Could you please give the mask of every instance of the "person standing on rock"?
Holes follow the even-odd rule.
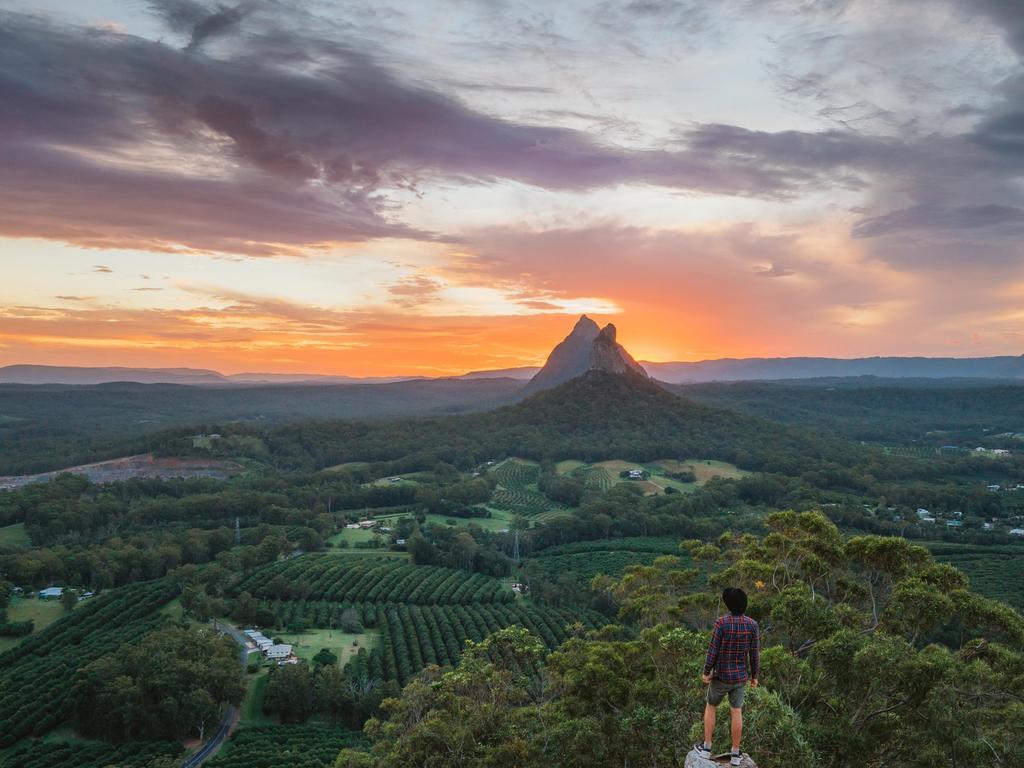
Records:
[[[708,686],[704,716],[704,741],[694,746],[694,751],[703,758],[711,759],[711,742],[716,720],[717,705],[728,695],[731,717],[731,766],[742,765],[740,746],[743,723],[742,707],[748,678],[751,686],[757,688],[760,662],[760,640],[758,622],[745,615],[748,600],[746,593],[741,588],[729,587],[724,590],[722,598],[730,613],[719,617],[715,624],[706,657],[702,680]]]

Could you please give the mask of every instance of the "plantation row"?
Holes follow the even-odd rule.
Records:
[[[341,626],[343,618],[347,612],[354,611],[363,627],[376,627],[376,603],[341,603],[329,601],[282,600],[267,601],[260,600],[260,607],[269,610],[275,617],[274,627],[286,628],[297,623],[302,623],[309,628],[336,628]]]
[[[533,516],[559,509],[558,505],[542,493],[537,490],[536,484],[540,474],[540,466],[513,460],[508,460],[496,468],[493,472],[500,485],[493,493],[489,503],[494,507],[528,516]]]
[[[687,553],[679,548],[680,539],[671,537],[626,537],[622,538],[604,539],[582,541],[549,547],[534,554],[534,557],[545,557],[555,555],[596,552],[617,551],[648,552],[652,553],[676,555],[685,558]]]
[[[567,638],[569,626],[578,622],[590,629],[605,623],[601,614],[583,610],[573,612],[529,604],[518,603],[513,605],[467,606],[436,606],[426,607],[402,605],[378,606],[376,621],[381,633],[380,644],[370,653],[369,666],[371,676],[380,679],[396,679],[403,685],[418,671],[431,664],[452,665],[458,662],[466,640],[480,641],[489,634],[512,625],[522,625],[542,640],[549,649],[555,648]]]
[[[527,490],[529,485],[537,483],[540,473],[540,467],[534,464],[526,463],[512,459],[505,462],[492,471],[496,479],[504,488],[513,491],[520,491]]]
[[[248,591],[259,598],[324,600],[340,602],[404,602],[418,604],[456,604],[508,602],[515,598],[499,581],[482,574],[433,566],[418,566],[391,559],[321,555],[301,557],[273,564],[254,572],[238,586],[237,592]]]
[[[1024,612],[1024,547],[983,545],[949,545],[933,545],[929,547],[938,561],[954,566],[968,576],[972,590],[987,597],[1003,601]]]
[[[582,471],[582,475],[585,486],[589,488],[595,488],[601,491],[607,491],[614,485],[615,479],[610,471],[602,467],[592,467]]]
[[[507,511],[519,513],[525,516],[532,516],[556,509],[557,505],[538,491],[522,490],[508,490],[499,487],[493,492],[490,502],[492,506]]]
[[[282,725],[240,728],[231,738],[228,744],[229,748],[224,756],[216,757],[205,764],[211,768],[328,768],[332,766],[341,749],[362,746],[366,743],[362,736],[341,727],[322,724],[306,724],[302,725]]]
[[[43,734],[70,718],[70,693],[72,681],[77,671],[95,659],[143,636],[166,620],[155,613],[157,609],[175,597],[178,591],[176,586],[168,580],[142,583],[107,592],[83,604],[70,614],[0,656],[0,748],[9,746],[25,736]]]
[[[532,558],[527,562],[531,573],[553,581],[563,574],[571,574],[581,581],[589,581],[600,574],[616,577],[621,576],[627,567],[633,565],[648,565],[663,554],[651,552],[636,552],[626,550],[622,551],[599,551],[584,553],[573,553]]]
[[[27,744],[12,750],[0,764],[2,768],[85,768],[146,768],[156,759],[177,757],[182,751],[180,744],[169,742],[135,742],[118,745],[99,743],[78,743],[56,742],[48,743],[38,740],[33,740]]]

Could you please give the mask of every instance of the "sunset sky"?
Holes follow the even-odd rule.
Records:
[[[0,363],[204,367],[223,371],[310,372],[357,375],[440,374],[538,364],[582,312],[617,325],[620,339],[637,359],[662,361],[754,356],[987,355],[1024,353],[1024,5],[1018,0],[653,0],[551,3],[522,0],[411,0],[404,2],[129,0],[0,0]]]

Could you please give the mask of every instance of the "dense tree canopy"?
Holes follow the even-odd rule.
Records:
[[[181,628],[167,628],[150,633],[139,642],[97,659],[79,671],[74,682],[73,695],[77,726],[82,733],[113,741],[160,739],[180,740],[192,735],[203,738],[208,727],[217,723],[224,706],[229,703],[239,704],[244,693],[237,645],[229,638],[221,637],[210,631]]]
[[[677,766],[695,737],[703,704],[700,677],[709,624],[721,607],[716,596],[722,584],[740,585],[751,595],[750,614],[760,621],[763,635],[763,687],[749,694],[745,745],[761,766],[928,766],[976,760],[980,744],[1002,766],[1024,766],[1024,735],[1017,726],[1024,711],[1024,618],[1006,606],[971,593],[962,573],[933,561],[927,551],[903,540],[865,536],[847,540],[819,513],[781,512],[768,517],[766,537],[724,535],[717,543],[684,542],[694,561],[713,563],[708,592],[698,586],[698,574],[672,556],[629,568],[621,581],[598,580],[620,606],[621,625],[579,635],[545,658],[542,646],[528,632],[510,628],[467,650],[457,671],[430,670],[409,684],[399,699],[384,703],[388,718],[371,722],[372,756],[343,751],[338,766],[406,767]]]

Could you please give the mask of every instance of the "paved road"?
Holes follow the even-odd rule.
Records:
[[[229,734],[239,716],[239,710],[231,705],[226,711],[217,732],[195,752],[183,761],[182,768],[196,768],[215,753]],[[214,626],[217,631],[230,635],[241,646],[240,655],[240,662],[244,670],[248,665],[248,653],[244,634],[231,625],[215,621]]]

